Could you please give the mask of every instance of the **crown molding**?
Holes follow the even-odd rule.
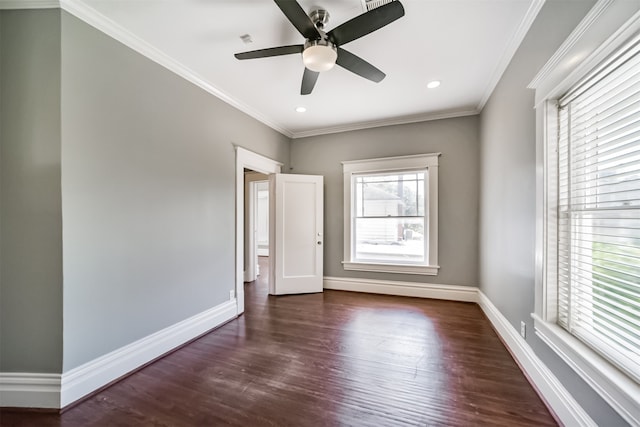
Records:
[[[338,133],[350,131],[367,129],[386,126],[407,124],[444,119],[470,116],[479,114],[480,110],[475,109],[473,110],[465,110],[441,113],[415,115],[375,121],[362,122],[331,127],[321,128],[313,130],[297,132],[293,132],[292,138],[294,139]]]
[[[60,8],[91,26],[104,33],[151,60],[164,67],[239,110],[288,137],[292,138],[292,133],[287,129],[269,119],[261,113],[234,99],[198,74],[155,47],[97,11],[80,0],[59,0]]]
[[[499,82],[525,37],[546,0],[533,0],[531,3],[516,32],[511,39],[492,75],[477,108],[478,112],[482,110]]]
[[[583,36],[606,10],[611,6],[614,0],[599,0],[570,34],[554,54],[543,67],[529,84],[527,88],[532,89],[536,89],[540,84],[544,80],[557,68],[560,63],[576,44],[581,40]]]
[[[42,9],[59,8],[61,3],[57,0],[0,0],[0,10],[25,9]]]
[[[164,67],[237,109],[290,138],[293,136],[292,132],[279,124],[274,122],[256,110],[236,100],[212,84],[192,70],[129,31],[112,20],[106,17],[80,0],[0,0],[0,9],[33,9],[60,8],[151,60]]]

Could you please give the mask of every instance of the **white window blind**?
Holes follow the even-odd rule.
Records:
[[[640,42],[636,40],[598,69],[559,101],[558,124],[558,324],[591,347],[640,383]]]

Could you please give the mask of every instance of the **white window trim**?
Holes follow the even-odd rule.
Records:
[[[343,266],[345,270],[409,274],[426,275],[437,275],[439,267],[438,262],[438,159],[440,153],[425,154],[361,160],[342,162],[344,177],[344,251]],[[424,194],[427,199],[428,247],[428,259],[426,264],[419,265],[375,262],[355,262],[351,260],[352,230],[351,226],[352,204],[352,177],[354,173],[368,173],[389,172],[412,169],[424,169],[428,169],[428,194]]]
[[[548,261],[557,255],[556,245],[557,239],[555,226],[557,207],[553,181],[556,177],[546,171],[556,170],[555,135],[557,112],[555,101],[586,76],[603,61],[630,40],[640,34],[640,14],[637,3],[620,0],[600,0],[596,4],[529,85],[535,92],[537,116],[536,124],[537,176],[536,211],[537,222],[536,245],[536,277],[534,325],[536,335],[553,350],[608,403],[630,424],[640,426],[640,385],[569,333],[557,325],[557,289],[555,263]]]

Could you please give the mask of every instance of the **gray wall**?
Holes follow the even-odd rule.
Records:
[[[349,277],[473,286],[477,286],[478,270],[478,193],[479,165],[478,116],[458,118],[384,127],[297,139],[291,144],[291,163],[294,173],[323,175],[325,184],[325,276]],[[426,153],[441,152],[439,167],[439,237],[438,255],[441,268],[438,276],[427,276],[347,271],[342,268],[343,254],[343,183],[342,161]]]
[[[0,159],[1,165],[0,244],[1,256],[0,285],[0,372],[63,372],[228,300],[229,290],[234,288],[235,220],[235,143],[288,165],[290,140],[64,12],[52,10],[0,11]]]
[[[625,425],[624,421],[534,334],[531,314],[534,310],[535,239],[535,196],[536,192],[535,169],[535,128],[534,91],[525,88],[528,84],[588,11],[594,2],[589,0],[573,1],[547,0],[544,6],[485,107],[480,117],[481,163],[480,234],[480,288],[518,331],[521,319],[527,323],[527,342],[599,425],[608,426]]]
[[[62,13],[62,166],[64,297],[64,372],[79,365],[228,300],[229,290],[234,288],[235,226],[235,143],[287,164],[290,140],[70,15]]]
[[[60,171],[60,11],[47,10],[36,13],[21,11],[0,11],[0,138],[0,274],[0,372],[27,372],[60,373],[62,362],[62,234]]]

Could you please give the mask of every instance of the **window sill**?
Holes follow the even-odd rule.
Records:
[[[413,265],[401,264],[388,264],[376,263],[354,262],[343,261],[343,266],[345,270],[392,273],[396,273],[437,276],[440,266]]]
[[[536,335],[561,357],[586,382],[626,420],[633,425],[640,425],[640,385],[605,360],[595,352],[556,324],[545,321],[536,314],[532,314]]]

